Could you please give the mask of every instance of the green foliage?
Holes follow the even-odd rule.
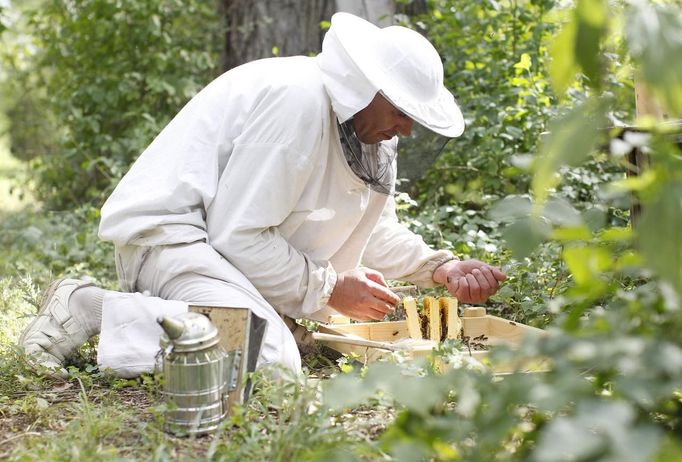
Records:
[[[665,283],[670,285],[678,297],[682,296],[682,243],[680,230],[682,225],[682,205],[679,200],[682,193],[682,165],[680,161],[679,148],[664,137],[654,137],[652,144],[652,153],[653,165],[649,171],[650,180],[641,189],[638,184],[629,183],[638,189],[638,193],[645,204],[637,232],[639,247],[648,267],[655,271]],[[682,47],[680,47],[679,57],[682,58]]]
[[[53,115],[47,107],[44,90],[36,89],[35,91],[25,92],[21,91],[13,96],[12,106],[7,111],[7,115],[11,122],[8,131],[12,146],[12,151],[19,160],[30,160],[51,152],[57,143],[59,129]],[[15,80],[13,87],[20,87],[20,83]],[[17,88],[9,88],[5,91],[19,90]]]
[[[454,93],[462,109],[467,127],[462,137],[450,142],[436,164],[414,192],[414,196],[423,207],[431,204],[446,205],[453,202],[465,204],[467,209],[478,209],[490,203],[492,195],[499,197],[526,187],[528,179],[514,163],[515,156],[534,151],[540,134],[544,129],[547,119],[555,113],[555,99],[550,89],[545,62],[547,55],[546,42],[556,27],[553,23],[544,21],[544,16],[553,5],[552,1],[537,1],[471,2],[459,0],[430,1],[430,12],[412,20],[413,25],[427,34],[443,57],[446,76],[446,84]]]
[[[200,1],[100,0],[73,1],[67,0],[46,0],[31,16],[30,29],[39,50],[29,71],[32,79],[25,79],[29,92],[46,91],[46,107],[55,117],[63,131],[52,152],[44,152],[35,162],[38,196],[52,206],[64,208],[85,202],[101,204],[123,173],[182,105],[215,75],[219,23],[214,4]]]
[[[562,284],[546,306],[554,322],[546,337],[526,341],[520,351],[495,350],[491,362],[520,357],[544,357],[550,361],[550,371],[540,374],[515,374],[503,377],[456,368],[438,376],[427,367],[418,373],[398,367],[369,368],[363,376],[343,376],[329,384],[330,406],[355,406],[377,396],[393,399],[402,411],[377,443],[396,460],[433,460],[630,461],[673,460],[681,451],[680,431],[682,344],[678,334],[680,328],[681,264],[680,156],[679,135],[671,136],[667,125],[649,125],[647,135],[600,130],[607,118],[627,110],[611,90],[613,63],[635,59],[646,81],[674,113],[680,83],[660,67],[662,62],[677,63],[682,59],[682,48],[669,34],[680,36],[667,8],[638,3],[620,11],[600,2],[578,2],[553,49],[560,69],[581,72],[592,90],[584,94],[579,103],[549,124],[550,132],[529,164],[533,172],[532,195],[508,196],[492,210],[491,218],[509,223],[504,233],[517,258],[556,249],[564,263],[552,266],[570,282]],[[440,244],[447,235],[455,248],[459,239],[439,207],[421,210],[412,226],[434,231],[431,237]],[[649,153],[653,166],[641,177],[625,180],[611,170],[629,168],[624,153],[635,146]],[[628,29],[629,44],[638,43],[630,57],[616,55],[625,50],[604,31],[623,33],[616,27],[628,24],[621,18],[641,14],[647,25]],[[644,212],[635,231],[623,227],[625,214],[615,206],[626,204],[630,193],[640,198]],[[665,57],[645,58],[639,50],[657,48]],[[608,144],[610,157],[593,154],[596,146]],[[574,89],[576,85],[565,79],[556,87]],[[422,218],[430,212],[434,226],[425,226]],[[413,386],[421,392],[417,400],[409,393]],[[620,140],[604,143],[606,136],[620,136]],[[591,210],[583,206],[586,201],[595,203]],[[590,189],[578,183],[585,178]],[[596,42],[585,46],[585,37]],[[354,391],[341,396],[340,389]]]
[[[454,203],[450,205],[437,207],[423,207],[414,213],[409,210],[418,206],[405,193],[397,197],[398,210],[404,223],[436,248],[448,248],[462,258],[476,258],[501,266],[509,278],[487,306],[490,310],[509,319],[541,327],[547,324],[553,316],[546,309],[547,301],[562,292],[563,287],[568,283],[565,272],[562,268],[560,249],[556,244],[549,243],[536,250],[532,259],[522,258],[511,260],[503,238],[514,234],[514,226],[522,228],[517,221],[503,229],[502,224],[513,220],[523,213],[530,214],[530,200],[511,196],[499,209],[505,209],[505,214],[495,212],[487,217],[483,211],[467,210],[465,205]],[[518,241],[523,246],[530,246],[529,233],[521,228]],[[533,247],[528,249],[528,253],[547,237],[543,233]],[[520,203],[519,210],[509,206],[510,201]],[[514,246],[515,252],[520,249]]]
[[[217,439],[208,452],[211,460],[224,461],[251,461],[328,460],[357,460],[358,455],[373,459],[379,456],[378,450],[365,447],[354,438],[362,431],[362,422],[356,421],[356,427],[352,433],[347,432],[342,424],[343,416],[335,416],[322,406],[320,400],[320,383],[314,380],[302,382],[285,371],[277,371],[279,378],[272,382],[268,373],[256,375],[256,394],[247,407],[237,408],[224,425],[225,431],[229,431],[229,437]],[[346,416],[345,420],[351,420],[352,416]]]
[[[8,127],[3,127],[2,134],[8,133],[12,151],[17,159],[28,160],[49,153],[56,144],[59,128],[54,116],[47,107],[46,92],[40,85],[31,64],[36,52],[36,44],[30,35],[26,35],[27,23],[25,14],[21,14],[29,5],[13,5],[4,19],[9,27],[0,36],[0,75],[2,102],[2,110],[7,114]]]
[[[607,20],[607,3],[602,0],[578,0],[570,21],[557,37],[552,48],[553,59],[550,72],[555,88],[559,93],[563,93],[574,79],[578,71],[582,70],[589,84],[594,87],[598,87],[601,82],[601,70],[602,65],[600,51],[601,40],[606,32]]]
[[[312,460],[625,461],[678,461],[682,452],[682,341],[679,337],[682,284],[680,148],[666,126],[650,123],[647,134],[598,129],[620,119],[632,119],[630,60],[673,115],[679,113],[680,75],[679,10],[642,3],[615,7],[599,0],[579,0],[575,9],[555,12],[549,2],[470,2],[446,0],[431,2],[428,14],[411,22],[427,33],[444,55],[448,81],[462,104],[469,126],[463,137],[449,145],[438,163],[412,192],[417,202],[402,194],[397,200],[404,222],[436,246],[501,265],[510,277],[488,308],[511,319],[548,328],[548,336],[527,341],[519,350],[495,349],[491,362],[543,357],[552,366],[544,373],[497,376],[447,347],[438,352],[439,360],[398,365],[381,364],[339,376],[326,385],[323,401],[317,382],[261,382],[250,406],[236,411],[216,438],[198,444],[170,439],[161,433],[158,415],[139,414],[138,403],[123,409],[107,396],[135,387],[154,388],[157,384],[105,380],[89,365],[84,372],[70,369],[85,391],[60,408],[49,392],[50,383],[31,375],[14,349],[4,347],[0,359],[2,417],[23,418],[42,431],[65,413],[71,422],[59,435],[27,435],[10,455],[16,460],[86,457],[103,459]],[[100,75],[103,95],[87,80],[53,67],[49,95],[72,89],[74,104],[61,97],[57,112],[68,125],[62,152],[80,155],[98,139],[108,151],[104,158],[69,166],[69,157],[61,158],[65,168],[92,173],[94,164],[116,177],[147,139],[175,109],[187,95],[151,83],[160,65],[155,61],[139,75],[116,85]],[[0,243],[8,252],[0,255],[0,320],[12,326],[0,340],[4,345],[15,338],[39,297],[34,281],[44,285],[51,273],[84,272],[111,282],[110,248],[95,243],[95,210],[85,207],[75,215],[4,215]],[[58,38],[41,58],[43,64],[65,59],[69,72],[76,70],[77,30],[88,31],[89,42],[101,35],[79,20],[86,10],[95,17],[114,2],[80,1],[65,13],[54,0],[34,21],[42,40]],[[120,109],[130,84],[144,80],[148,92],[163,101],[158,112],[149,110],[150,99],[121,111],[121,133],[100,116],[93,117],[99,131],[88,125],[98,98]],[[633,146],[649,152],[654,162],[643,176],[625,179],[623,173],[629,166],[624,156]],[[630,195],[637,195],[645,210],[635,230],[627,226]],[[10,277],[16,269],[34,274],[32,279]],[[99,388],[106,390],[95,406],[91,393]],[[82,67],[92,77],[94,64],[86,59]],[[47,30],[47,16],[57,19],[54,31]],[[42,163],[40,172],[56,171],[50,163]],[[76,179],[64,176],[65,185],[76,185]],[[557,32],[556,18],[567,21]],[[154,122],[138,114],[154,114]],[[440,360],[449,365],[436,372]],[[114,140],[128,140],[113,149]],[[161,9],[177,3],[161,2]],[[343,371],[354,370],[346,361]]]
[[[97,235],[97,229],[99,218],[99,210],[89,206],[85,206],[71,212],[48,212],[24,210],[20,212],[1,214],[2,220],[0,227],[0,247],[4,249],[0,256],[0,277],[20,279],[29,275],[40,287],[45,287],[52,278],[65,275],[76,277],[88,276],[108,286],[116,280],[113,256],[113,246],[100,240]]]
[[[498,378],[488,372],[467,368],[452,368],[441,374],[434,373],[428,363],[420,368],[381,364],[369,367],[363,375],[347,374],[332,380],[325,388],[326,403],[336,409],[349,409],[376,397],[385,402],[390,401],[402,409],[393,423],[376,443],[396,460],[463,460],[472,461],[509,460],[650,461],[658,451],[665,431],[673,438],[677,435],[681,400],[677,391],[681,378],[682,354],[679,339],[657,337],[657,329],[671,329],[680,322],[675,313],[646,319],[648,334],[631,324],[637,313],[662,309],[663,300],[660,294],[653,294],[648,287],[629,296],[615,297],[613,306],[582,321],[581,334],[568,334],[555,330],[547,337],[526,342],[520,351],[497,350],[490,360],[494,363],[520,357],[543,357],[551,359],[551,369],[543,373],[510,375]],[[630,311],[631,316],[623,316],[623,311]]]
[[[581,122],[586,131],[596,132],[599,120],[589,120],[579,109],[572,112],[559,108],[549,77],[549,47],[554,45],[558,18],[564,18],[563,12],[553,10],[554,1],[469,2],[450,0],[429,2],[430,12],[412,20],[412,26],[426,33],[444,58],[447,85],[455,94],[464,114],[467,125],[463,136],[450,142],[426,176],[410,190],[416,206],[401,209],[401,219],[435,248],[451,248],[458,256],[476,258],[502,265],[510,277],[509,288],[494,300],[493,308],[506,315],[540,326],[552,319],[545,308],[549,300],[558,294],[567,282],[557,245],[547,244],[533,256],[532,251],[550,237],[554,221],[576,217],[598,227],[615,214],[607,208],[595,207],[594,186],[623,176],[621,167],[605,166],[603,161],[593,161],[584,167],[561,171],[567,181],[561,185],[553,175],[559,165],[579,163],[561,161],[543,168],[552,171],[552,175],[537,176],[548,183],[536,186],[536,193],[544,193],[548,185],[557,186],[547,217],[531,217],[530,209],[507,220],[486,215],[494,202],[511,194],[524,195],[530,184],[529,170],[534,163],[532,154],[539,149],[562,152],[561,158],[571,158],[576,153],[583,153],[582,147],[545,139],[545,131],[564,124],[560,119],[550,127],[548,121],[560,112]],[[609,82],[609,90],[614,99],[621,102],[624,85],[613,77]],[[568,101],[582,101],[586,96],[581,83],[571,85]],[[633,102],[631,98],[612,113],[613,118],[622,117],[631,111]],[[581,140],[588,144],[597,142],[597,137],[584,136]],[[572,202],[571,210],[557,205]],[[619,62],[615,56],[608,63]],[[561,57],[554,54],[553,63]]]
[[[532,184],[533,194],[539,203],[544,203],[549,188],[554,188],[559,181],[557,176],[560,165],[576,165],[585,160],[592,152],[597,142],[598,128],[603,125],[603,111],[588,99],[588,102],[574,108],[566,114],[549,124],[550,134],[542,144],[539,157],[534,165],[535,174]]]
[[[662,101],[666,101],[671,117],[682,117],[682,62],[678,59],[669,60],[678,57],[682,46],[682,38],[679,32],[682,28],[682,17],[679,4],[665,5],[652,5],[645,2],[638,2],[629,10],[627,18],[627,36],[629,48],[634,59],[640,63],[642,75],[647,84],[659,96]]]
[[[562,10],[554,11],[552,1],[466,2],[452,0],[430,2],[431,12],[412,20],[412,25],[428,34],[445,60],[446,84],[455,94],[463,110],[467,126],[463,136],[449,143],[437,162],[410,193],[420,205],[418,221],[424,223],[430,214],[441,230],[470,224],[475,226],[485,215],[485,209],[507,194],[522,194],[527,191],[529,180],[528,170],[533,162],[531,155],[541,147],[543,151],[561,151],[557,166],[544,166],[554,173],[560,164],[577,165],[576,153],[586,156],[590,153],[581,146],[567,144],[556,138],[543,141],[545,131],[565,125],[566,121],[559,119],[550,127],[547,122],[560,111],[569,113],[562,117],[582,122],[583,136],[576,139],[587,144],[596,143],[596,129],[604,123],[604,112],[589,108],[594,115],[590,118],[580,109],[569,111],[559,108],[550,80],[549,63],[561,66],[560,60],[570,60],[570,67],[578,71],[582,62],[599,62],[599,66],[590,69],[590,78],[580,80],[609,87],[606,94],[617,103],[609,107],[608,116],[611,121],[630,117],[633,107],[631,84],[623,83],[623,74],[609,73],[605,79],[594,79],[595,71],[627,69],[621,57],[616,53],[602,54],[593,58],[583,57],[601,51],[601,46],[578,47],[575,42],[564,38],[564,31],[556,37],[557,20],[566,16]],[[622,167],[604,166],[603,159],[567,173],[570,181],[558,189],[559,196],[574,201],[574,206],[583,211],[593,208],[593,191],[595,184],[622,177]],[[602,37],[609,26],[604,23],[603,3],[584,1],[567,16],[572,20],[566,25],[589,35],[590,26],[599,32],[594,37]],[[506,233],[535,236],[536,244],[544,240],[542,225],[530,223]],[[575,82],[567,94],[569,103],[583,101],[587,95],[582,84]],[[543,194],[547,187],[558,183],[552,175],[539,175],[534,181],[548,181],[535,187],[535,194]],[[575,73],[564,69],[559,73],[566,82],[554,82],[554,88],[561,95]],[[499,229],[485,229],[488,236],[497,241]],[[567,45],[550,58],[548,48],[556,51],[563,39]],[[443,208],[454,206],[446,218]],[[439,240],[426,240],[440,246]],[[544,156],[542,162],[556,157]],[[580,21],[586,25],[571,26]]]

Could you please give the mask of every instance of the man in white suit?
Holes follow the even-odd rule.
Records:
[[[177,114],[133,165],[102,208],[100,237],[115,243],[118,275],[123,292],[106,291],[79,280],[55,281],[47,292],[40,311],[19,340],[32,362],[64,377],[63,361],[91,336],[99,333],[98,363],[127,378],[152,369],[161,331],[154,319],[186,311],[188,304],[247,307],[268,322],[259,364],[280,363],[298,372],[301,360],[293,337],[280,316],[318,318],[337,312],[358,320],[381,320],[400,300],[387,286],[384,278],[405,280],[426,288],[442,285],[463,302],[481,302],[494,293],[505,276],[498,269],[476,260],[459,261],[449,250],[434,250],[397,221],[393,199],[398,135],[409,135],[415,122],[443,136],[456,137],[464,130],[463,118],[453,96],[443,85],[443,70],[439,54],[425,38],[410,29],[394,26],[381,29],[348,13],[335,14],[318,57],[273,58],[251,62],[225,73],[202,90]]]

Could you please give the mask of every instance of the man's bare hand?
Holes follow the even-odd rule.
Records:
[[[506,275],[497,268],[480,261],[471,259],[462,261],[453,260],[445,263],[436,269],[433,276],[435,282],[445,285],[449,292],[456,297],[460,301],[466,303],[480,303],[485,301],[492,295],[497,292],[500,283],[506,279]]]
[[[366,268],[358,268],[337,274],[336,285],[327,304],[342,314],[359,321],[380,320],[388,313],[394,310],[396,305],[400,300],[398,296],[388,289],[382,274],[374,270]]]

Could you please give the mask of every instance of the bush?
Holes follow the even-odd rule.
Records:
[[[617,142],[603,138],[619,134],[597,130],[609,116],[623,110],[611,91],[606,54],[627,50],[672,116],[682,116],[679,73],[669,70],[682,63],[682,22],[678,9],[639,2],[620,11],[599,0],[580,0],[557,39],[552,56],[570,77],[577,71],[588,77],[590,90],[583,100],[552,121],[550,134],[541,144],[532,162],[531,194],[506,197],[494,210],[495,219],[508,221],[513,232],[506,235],[511,248],[517,255],[527,255],[543,241],[559,250],[568,282],[546,308],[556,320],[545,338],[527,340],[520,352],[497,350],[491,360],[541,356],[550,359],[551,369],[543,374],[513,374],[501,377],[459,369],[435,375],[428,364],[421,370],[385,366],[370,367],[360,375],[342,376],[328,384],[326,403],[341,409],[368,402],[368,398],[394,399],[403,409],[377,443],[396,460],[539,461],[657,461],[680,460],[682,449],[680,435],[682,350],[680,309],[682,293],[682,201],[682,166],[678,126],[645,121],[647,135],[625,136]],[[621,226],[623,217],[615,214],[606,220],[590,221],[591,213],[579,213],[566,198],[557,197],[563,173],[586,174],[589,179],[601,176],[591,155],[599,145],[610,145],[610,159],[616,167],[627,167],[622,142],[629,149],[637,147],[651,154],[653,165],[642,176],[627,179],[605,176],[604,194],[583,195],[585,186],[572,182],[582,190],[572,198],[579,202],[591,200],[603,210],[634,193],[643,203],[642,217],[635,229]],[[627,36],[627,48],[613,46],[609,33]],[[552,80],[557,88],[567,85],[562,72]],[[447,237],[457,243],[456,232]]]
[[[431,11],[412,20],[412,25],[426,34],[439,51],[444,61],[446,84],[454,93],[462,109],[467,126],[462,137],[449,142],[437,163],[419,185],[415,197],[420,203],[444,205],[454,200],[476,210],[486,203],[485,196],[491,194],[502,195],[523,190],[528,178],[518,175],[519,170],[510,163],[514,155],[533,152],[540,134],[545,128],[545,123],[555,112],[556,99],[551,91],[545,61],[548,55],[546,44],[556,27],[555,23],[544,20],[554,1],[520,2],[470,2],[459,0],[430,1]]]
[[[99,206],[128,167],[187,100],[216,75],[220,18],[212,2],[169,0],[156,1],[146,0],[46,0],[39,10],[32,11],[29,26],[40,52],[34,58],[32,72],[37,74],[38,82],[26,81],[33,93],[43,88],[48,96],[47,106],[63,129],[54,152],[44,152],[33,164],[36,172],[38,196],[50,206],[64,209],[87,201]]]

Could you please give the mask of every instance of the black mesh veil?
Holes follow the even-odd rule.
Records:
[[[400,153],[397,165],[398,170],[397,175],[398,179],[407,180],[407,184],[402,180],[398,189],[401,191],[409,191],[414,184],[422,178],[453,138],[446,137],[432,131],[417,123],[414,123],[411,135],[400,138],[398,148]]]
[[[396,153],[380,143],[372,144],[364,144],[356,136],[351,120],[338,125],[341,143],[348,164],[355,174],[367,184],[373,190],[386,195],[394,193],[394,173]],[[400,138],[399,143],[400,157],[398,167],[397,178],[408,180],[408,184],[413,184],[420,179],[440,154],[451,139],[427,129],[415,122],[411,135]]]
[[[394,194],[394,164],[396,152],[379,143],[369,144],[362,143],[357,137],[351,119],[338,125],[341,143],[348,164],[354,173],[368,185],[374,191],[387,195]]]

